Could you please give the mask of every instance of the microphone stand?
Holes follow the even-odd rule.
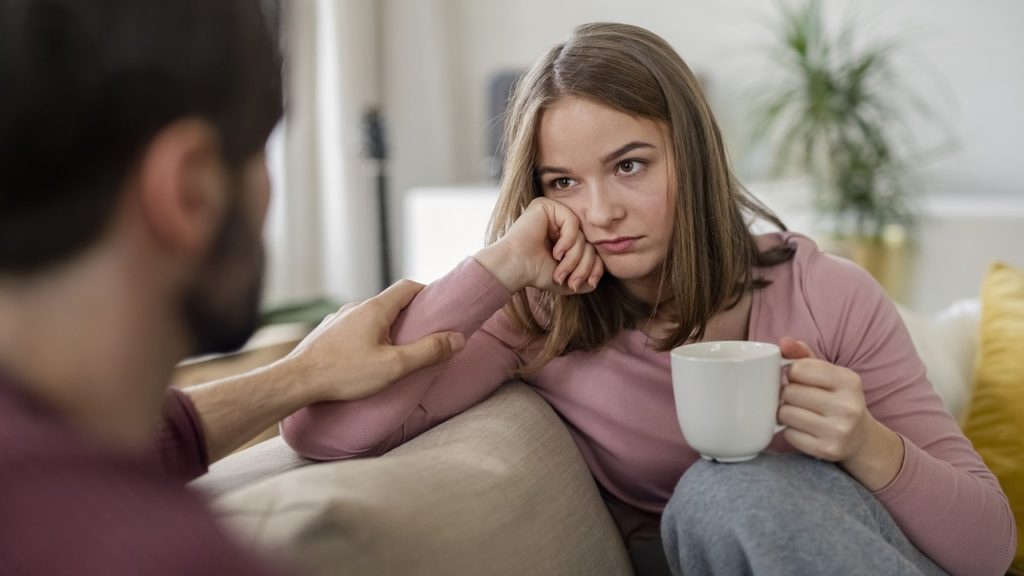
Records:
[[[366,152],[374,167],[375,175],[379,225],[379,239],[382,289],[388,287],[393,281],[390,244],[390,234],[387,190],[388,186],[386,169],[387,151],[382,117],[379,110],[375,108],[371,108],[365,113],[363,118]]]

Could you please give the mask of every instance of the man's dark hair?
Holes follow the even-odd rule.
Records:
[[[260,150],[282,113],[281,70],[258,0],[0,0],[0,275],[32,273],[71,258],[100,238],[108,225],[125,182],[153,137],[171,122],[188,117],[204,118],[218,130],[224,159],[234,169]]]

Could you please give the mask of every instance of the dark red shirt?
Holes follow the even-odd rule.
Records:
[[[0,374],[0,574],[9,575],[233,575],[272,575],[265,563],[225,535],[202,498],[184,485],[207,470],[207,456],[197,413],[188,397],[176,389],[169,392],[154,458],[136,457],[108,450],[82,438],[45,406],[33,399]]]

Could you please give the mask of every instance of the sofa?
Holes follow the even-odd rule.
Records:
[[[213,464],[208,474],[192,484],[210,497],[217,514],[237,537],[305,574],[433,575],[437,574],[510,575],[632,575],[628,554],[595,484],[563,423],[550,407],[522,382],[510,382],[481,404],[380,457],[318,464],[294,454],[277,436]],[[959,418],[965,409],[972,379],[980,311],[979,302],[967,299],[935,314],[923,315],[901,310],[932,381],[948,410]]]

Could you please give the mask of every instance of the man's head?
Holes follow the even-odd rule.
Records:
[[[205,252],[179,302],[200,351],[216,351],[238,346],[252,329],[262,273],[261,223],[266,204],[266,179],[261,156],[268,135],[281,115],[280,68],[257,0],[0,0],[0,277],[29,278],[73,261],[106,237],[127,193],[139,193],[139,212],[152,228],[154,237],[172,250],[189,245],[191,214],[203,212],[203,206],[217,205],[216,218],[201,249]]]

